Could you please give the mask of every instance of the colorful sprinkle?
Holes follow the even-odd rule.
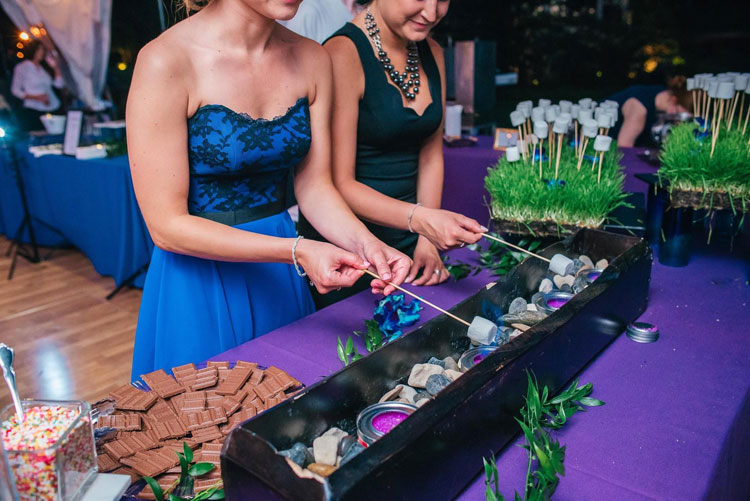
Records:
[[[88,414],[78,421],[81,412],[77,406],[44,405],[37,405],[25,408],[25,420],[20,424],[15,414],[0,425],[0,432],[16,482],[17,489],[22,500],[51,500],[72,498],[75,494],[88,480],[95,469],[95,456],[91,423]]]

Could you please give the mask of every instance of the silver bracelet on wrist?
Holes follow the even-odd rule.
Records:
[[[422,203],[417,202],[414,206],[408,216],[407,222],[408,228],[411,233],[414,233],[414,230],[412,228],[411,224],[413,216],[416,210],[419,206],[422,206]]]
[[[296,249],[299,242],[304,236],[300,235],[296,238],[292,248],[292,253],[293,263],[297,273],[301,278],[308,274],[299,266],[296,255]]]

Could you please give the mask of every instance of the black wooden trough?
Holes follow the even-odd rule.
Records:
[[[412,499],[446,499],[454,497],[482,471],[482,457],[505,446],[520,430],[514,419],[522,405],[526,389],[526,369],[532,370],[541,384],[548,385],[552,393],[560,390],[647,308],[652,252],[642,239],[591,230],[582,230],[572,236],[543,250],[546,257],[562,252],[572,257],[584,253],[596,261],[605,257],[610,263],[600,278],[557,311],[507,345],[501,347],[429,401],[405,421],[323,481],[298,477],[276,450],[288,449],[294,442],[308,443],[334,425],[356,436],[355,421],[359,412],[407,377],[414,364],[425,362],[430,356],[457,358],[468,346],[465,327],[442,314],[394,342],[308,388],[300,394],[236,428],[226,440],[221,459],[225,489],[229,500],[272,499],[314,500]],[[516,296],[530,297],[547,272],[547,263],[532,258],[526,260],[488,289],[483,289],[450,310],[468,320],[481,313],[482,301],[491,301],[505,311]]]

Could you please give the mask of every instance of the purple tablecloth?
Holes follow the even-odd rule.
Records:
[[[743,456],[750,447],[750,288],[747,284],[747,269],[738,249],[731,255],[724,247],[697,248],[688,267],[671,269],[654,262],[649,306],[641,320],[658,324],[662,336],[656,344],[638,344],[622,335],[581,373],[581,381],[594,383],[594,397],[604,400],[607,405],[574,417],[558,437],[567,446],[566,472],[554,498],[562,500],[601,499],[750,499],[750,480]],[[371,317],[375,297],[365,292],[213,358],[217,360],[243,359],[283,368],[308,385],[342,368],[335,350],[336,339],[363,328],[363,320]],[[475,216],[481,213],[483,171],[498,155],[486,146],[449,150],[446,155],[446,175],[445,206]],[[501,490],[511,500],[513,488],[522,492],[527,467],[520,439],[499,454],[498,462]],[[492,280],[484,273],[455,283],[419,288],[419,294],[441,306],[450,307]],[[634,150],[626,151],[627,189],[643,191],[646,185],[632,178],[633,174],[655,170],[639,161]],[[483,476],[478,476],[459,497],[466,500],[484,499]],[[471,258],[471,252],[463,249],[452,254],[464,260]],[[421,322],[434,317],[434,311],[424,309]]]

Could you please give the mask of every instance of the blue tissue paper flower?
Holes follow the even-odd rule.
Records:
[[[565,186],[565,181],[560,179],[556,180],[544,179],[546,183],[548,189],[554,189],[559,187],[561,188]]]
[[[491,302],[487,300],[483,300],[481,307],[481,316],[493,322],[499,327],[503,326],[503,322],[502,318],[503,314],[503,310]]]
[[[407,303],[403,294],[391,294],[378,302],[374,310],[373,319],[377,322],[380,329],[389,342],[399,338],[402,334],[402,329],[415,324],[420,319],[421,302],[415,299]]]
[[[697,128],[693,130],[693,133],[696,140],[700,142],[703,142],[709,139],[711,135],[711,131],[710,129],[702,130],[702,128]]]

